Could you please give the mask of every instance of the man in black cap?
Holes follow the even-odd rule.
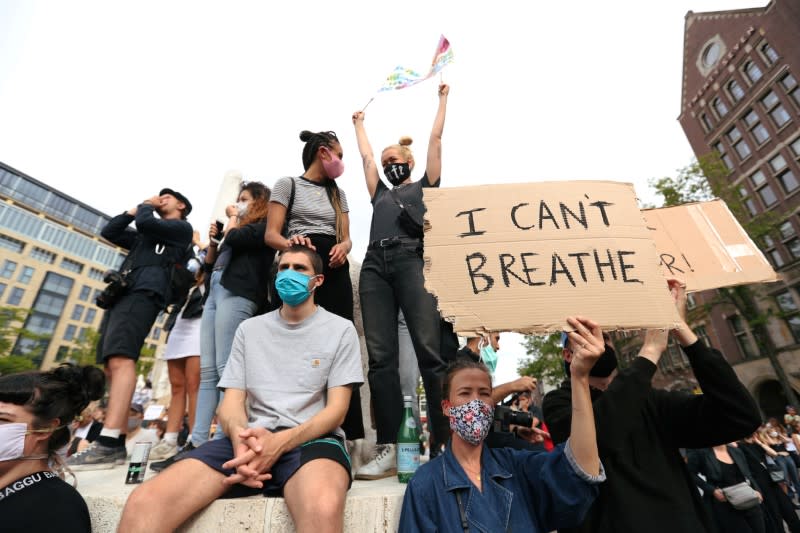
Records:
[[[651,382],[668,340],[668,331],[648,330],[638,356],[624,369],[618,372],[616,356],[609,345],[590,373],[589,382],[596,426],[598,450],[607,475],[607,482],[601,484],[599,494],[581,526],[560,533],[606,533],[646,531],[650,533],[712,533],[712,524],[705,511],[693,478],[688,471],[679,451],[680,448],[705,448],[734,441],[751,434],[760,424],[760,413],[754,401],[722,354],[706,346],[686,324],[686,287],[675,280],[668,281],[681,321],[671,333],[686,355],[703,393],[698,395],[654,389]],[[543,400],[544,419],[555,445],[564,442],[569,437],[572,412],[570,381],[565,381],[560,388],[548,393]],[[567,376],[574,346],[565,343],[563,352]]]
[[[136,207],[111,219],[101,233],[102,237],[130,252],[121,267],[116,280],[112,279],[97,303],[106,310],[100,329],[101,335],[97,346],[98,362],[104,364],[110,385],[108,406],[103,430],[97,440],[87,449],[70,457],[66,462],[74,470],[106,469],[125,462],[126,454],[125,443],[128,417],[136,382],[136,363],[145,340],[160,311],[164,310],[171,300],[171,281],[176,264],[184,264],[191,249],[193,233],[191,226],[185,219],[193,207],[184,195],[166,187]],[[135,220],[136,229],[128,227]]]

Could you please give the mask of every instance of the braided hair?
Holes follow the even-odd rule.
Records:
[[[333,131],[319,132],[314,133],[304,129],[300,134],[300,140],[305,143],[302,154],[302,159],[304,170],[308,170],[316,158],[320,147],[325,147],[333,149],[334,145],[340,144],[337,136]],[[344,241],[343,215],[340,192],[335,180],[329,178],[325,180],[324,184],[328,198],[335,212],[335,230],[337,243]]]

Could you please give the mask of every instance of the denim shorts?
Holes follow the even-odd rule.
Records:
[[[270,470],[272,477],[264,481],[261,489],[250,488],[240,484],[234,485],[222,498],[234,498],[262,494],[266,496],[281,496],[285,484],[300,467],[309,462],[318,459],[330,459],[341,465],[345,470],[352,485],[350,458],[340,437],[330,434],[305,443],[287,452],[280,457]],[[199,447],[185,454],[180,460],[190,458],[197,459],[214,470],[228,476],[236,472],[232,469],[226,469],[221,466],[234,457],[232,442],[227,436],[221,439],[208,441]]]

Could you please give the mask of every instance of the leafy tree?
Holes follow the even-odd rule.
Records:
[[[540,382],[555,385],[565,378],[562,354],[562,349],[560,345],[560,333],[542,336],[526,335],[523,342],[528,357],[521,360],[518,366],[518,375],[536,377]]]
[[[25,331],[23,325],[30,311],[28,310],[16,307],[0,307],[0,356],[10,355],[17,338]]]
[[[78,337],[77,342],[69,352],[69,359],[77,365],[82,366],[89,366],[89,365],[101,367],[101,364],[96,363],[96,348],[101,334],[95,329],[86,329],[82,336]]]
[[[649,182],[664,199],[664,206],[672,206],[690,202],[703,201],[717,197],[723,200],[748,234],[757,242],[763,242],[764,237],[770,235],[780,238],[779,225],[791,214],[773,210],[751,215],[739,190],[729,180],[730,173],[717,152],[713,152],[700,158],[680,171],[675,179],[667,177]],[[697,309],[690,315],[690,319],[700,313],[708,314],[714,306],[726,304],[736,307],[743,318],[747,321],[756,343],[759,352],[769,359],[789,403],[797,405],[797,397],[778,358],[778,351],[767,329],[767,324],[770,313],[762,310],[757,304],[757,296],[752,286],[737,286],[719,290],[712,301]]]
[[[35,369],[35,364],[30,358],[23,356],[4,356],[0,358],[0,375],[3,375],[21,372]]]

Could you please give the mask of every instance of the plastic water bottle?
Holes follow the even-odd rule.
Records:
[[[420,446],[419,433],[412,409],[412,396],[404,396],[404,410],[402,422],[398,431],[397,442],[397,470],[399,483],[407,483],[416,471],[420,463]]]

